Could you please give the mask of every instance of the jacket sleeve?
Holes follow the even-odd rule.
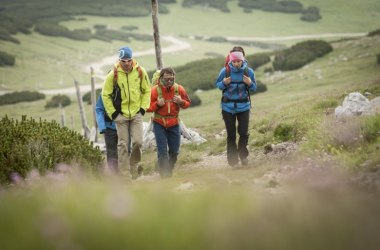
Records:
[[[249,91],[252,92],[256,91],[257,87],[255,76],[253,69],[249,68],[249,75],[251,79],[252,83],[249,87]]]
[[[150,81],[145,69],[141,69],[143,70],[143,79],[141,85],[141,103],[140,107],[145,110],[147,110],[150,106],[151,92]]]
[[[157,104],[158,94],[157,89],[158,85],[156,85],[152,87],[151,91],[150,106],[147,110],[147,112],[155,112],[158,108]]]
[[[218,89],[223,90],[229,87],[227,86],[223,83],[223,79],[225,78],[225,68],[222,68],[220,71],[220,72],[216,81],[215,84]]]
[[[180,107],[184,109],[188,108],[190,106],[191,102],[191,101],[187,93],[183,87],[184,86],[179,85],[179,86],[178,90],[179,94],[184,102]]]
[[[95,109],[96,119],[99,130],[100,133],[103,134],[105,132],[106,128],[104,114],[105,116],[105,110],[101,96],[100,95],[96,103]]]
[[[112,115],[116,110],[113,105],[112,101],[113,83],[113,71],[110,71],[108,75],[107,75],[103,85],[102,92],[101,94],[105,110],[109,117],[112,117]]]

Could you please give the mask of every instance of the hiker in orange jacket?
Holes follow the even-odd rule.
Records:
[[[151,90],[151,99],[150,106],[147,112],[154,112],[153,119],[153,130],[155,137],[157,146],[158,168],[161,178],[171,177],[179,152],[181,136],[179,121],[179,115],[180,109],[185,109],[189,107],[191,103],[191,100],[183,87],[175,82],[175,73],[174,69],[169,67],[161,69],[159,77],[158,84],[153,86]]]

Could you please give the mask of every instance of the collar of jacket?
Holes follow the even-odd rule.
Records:
[[[115,65],[118,71],[120,71],[124,73],[130,73],[132,70],[133,72],[133,69],[137,68],[139,64],[138,63],[135,59],[131,59],[133,60],[132,62],[132,66],[131,71],[129,72],[125,71],[120,62],[117,62]]]

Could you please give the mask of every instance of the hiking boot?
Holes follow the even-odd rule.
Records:
[[[247,166],[248,164],[248,159],[246,158],[242,159],[241,158],[241,163],[243,166]]]
[[[143,167],[139,165],[137,168],[137,174],[138,176],[142,176],[144,168]]]
[[[135,165],[131,165],[130,168],[130,172],[132,180],[133,180],[137,179],[139,175],[138,174],[137,166]]]
[[[238,163],[239,162],[228,162],[229,166],[233,167],[237,167]]]

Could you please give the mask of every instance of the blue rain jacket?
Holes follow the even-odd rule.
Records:
[[[107,116],[101,95],[100,95],[96,103],[95,110],[96,115],[96,119],[98,126],[100,134],[106,133],[105,132],[106,128],[116,130],[116,126],[115,122],[110,119],[109,117],[104,117]]]
[[[229,64],[230,70],[231,82],[228,86],[223,83],[223,79],[226,77],[226,67],[222,68],[216,81],[216,87],[223,92],[222,98],[228,101],[226,102],[221,101],[221,106],[222,110],[234,114],[250,110],[251,106],[248,98],[249,92],[254,92],[257,87],[254,73],[253,69],[249,68],[245,60],[242,65],[239,69],[233,66],[231,62]],[[248,74],[252,82],[247,91],[247,87],[243,80],[244,73],[246,68],[248,68]]]

